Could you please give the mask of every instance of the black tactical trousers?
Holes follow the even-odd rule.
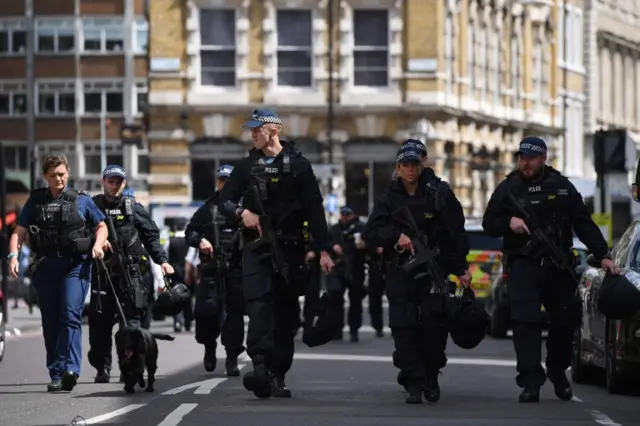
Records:
[[[214,350],[217,345],[217,338],[221,335],[221,341],[229,359],[236,359],[245,349],[243,345],[244,339],[244,301],[242,293],[242,272],[239,265],[226,272],[225,287],[220,286],[212,275],[213,271],[203,268],[200,281],[196,286],[194,315],[195,321],[195,338],[197,342]]]
[[[116,300],[106,279],[101,272],[94,270],[91,279],[91,296],[88,316],[89,334],[89,344],[88,359],[90,364],[97,369],[111,369],[112,364],[113,328],[118,321],[119,313]],[[111,275],[111,279],[118,294],[118,298],[123,305],[123,310],[129,327],[141,327],[141,323],[145,313],[145,308],[137,309],[123,290],[125,284],[114,275]],[[141,285],[139,277],[132,277],[132,281]]]
[[[382,331],[384,327],[383,314],[383,296],[385,288],[385,282],[381,267],[376,261],[369,264],[368,300],[369,304],[369,311],[372,327],[378,331]]]
[[[294,338],[300,325],[300,307],[298,299],[303,284],[294,282],[288,285],[279,274],[273,273],[273,268],[269,259],[259,259],[259,254],[245,248],[242,261],[243,275],[242,283],[249,321],[247,339],[247,353],[253,360],[258,356],[264,357],[268,369],[276,375],[284,376],[292,366],[295,347]]]
[[[580,320],[580,303],[575,294],[576,285],[566,273],[552,266],[541,265],[541,261],[524,258],[517,258],[512,261],[509,273],[508,293],[513,330],[513,341],[517,359],[517,383],[519,387],[531,386],[535,387],[543,385],[548,374],[551,378],[555,376],[564,375],[571,362],[573,333]],[[547,375],[541,366],[542,324],[543,315],[548,315],[549,331],[546,343],[547,351],[546,363]],[[545,314],[541,310],[541,304],[545,309]]]
[[[155,296],[154,279],[153,275],[149,269],[143,276],[143,283],[145,288],[147,292],[147,305],[144,311],[141,323],[141,328],[149,329],[151,324],[153,314],[152,313],[153,307],[155,300]]]
[[[426,279],[414,279],[396,266],[390,266],[387,281],[386,291],[389,302],[389,323],[394,341],[395,349],[393,356],[394,365],[400,369],[400,375],[408,382],[420,383],[428,377],[435,375],[446,365],[447,359],[445,353],[448,335],[445,306],[445,296],[431,291],[431,286]]]
[[[320,298],[321,280],[321,271],[319,262],[317,259],[309,263],[309,269],[308,278],[309,282],[304,298],[304,303],[303,316],[305,324],[309,324],[313,321],[314,311],[314,307],[317,305]]]
[[[327,277],[326,291],[336,298],[340,297],[344,298],[344,293],[348,290],[349,307],[347,315],[347,320],[351,333],[356,333],[362,325],[363,305],[363,300],[366,295],[366,289],[364,285],[364,266],[353,266],[352,277],[347,277],[343,268],[338,266],[336,271]],[[344,303],[342,306],[342,319],[344,325]]]

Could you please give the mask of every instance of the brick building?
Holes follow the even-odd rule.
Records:
[[[522,135],[535,134],[547,137],[554,160],[560,162],[563,121],[561,91],[562,78],[557,50],[559,8],[551,1],[518,3],[502,0],[224,0],[155,0],[150,3],[150,131],[149,136],[150,196],[158,201],[182,201],[205,198],[213,186],[212,172],[219,163],[233,163],[246,154],[248,136],[240,126],[254,107],[267,106],[278,109],[285,123],[284,133],[296,139],[313,163],[326,160],[329,65],[329,38],[333,40],[332,54],[335,103],[334,161],[343,173],[333,184],[341,197],[363,215],[371,210],[375,194],[387,187],[398,142],[411,135],[428,140],[429,156],[437,172],[450,181],[469,215],[479,216],[497,181],[512,167],[512,155]],[[565,79],[570,92],[582,92],[582,75],[576,72]],[[328,26],[328,7],[333,7],[334,26]]]
[[[148,167],[146,148],[124,148],[129,151],[125,156],[120,141],[121,124],[139,121],[146,105],[148,64],[147,59],[148,29],[145,0],[0,0],[0,139],[6,149],[7,169],[11,178],[29,187],[32,160],[35,167],[35,177],[40,178],[39,160],[47,153],[65,153],[71,162],[74,187],[93,191],[98,188],[101,169],[101,142],[104,147],[107,163],[123,163],[132,176],[140,176],[136,184],[139,196],[145,199]]]

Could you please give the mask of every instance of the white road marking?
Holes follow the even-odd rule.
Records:
[[[622,426],[621,424],[616,422],[609,417],[605,414],[599,411],[595,410],[591,410],[591,414],[595,422],[601,425],[606,426]]]
[[[294,355],[294,359],[307,360],[346,361],[365,362],[392,362],[392,356],[386,356],[357,355],[347,354],[326,354],[304,353],[297,353]],[[455,365],[472,365],[485,366],[508,367],[515,367],[517,364],[515,360],[475,358],[449,358],[447,363]]]
[[[142,407],[147,404],[132,404],[119,409],[108,413],[84,420],[83,424],[90,425],[100,423],[113,418],[117,417],[135,410]]]
[[[583,401],[579,398],[575,396],[573,396],[572,399],[572,401],[582,403]]]
[[[211,394],[210,393],[211,391],[220,384],[227,380],[226,378],[215,378],[206,381],[198,387],[197,388],[194,392],[194,394],[203,395]]]
[[[200,386],[204,385],[208,382],[212,380],[217,380],[215,379],[207,379],[209,380],[205,380],[197,382],[189,383],[169,390],[162,393],[162,395],[175,395],[179,393],[190,389],[197,388]]]
[[[14,335],[19,336],[22,334],[22,333],[20,329],[14,328],[13,331]]]
[[[196,408],[198,404],[192,403],[185,403],[182,404],[166,417],[158,426],[175,426],[179,424],[186,415]]]

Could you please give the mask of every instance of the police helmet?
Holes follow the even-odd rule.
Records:
[[[167,280],[165,288],[161,291],[156,300],[154,307],[154,313],[158,315],[173,316],[179,314],[189,303],[191,296],[189,289],[184,283],[173,283]]]
[[[472,349],[479,345],[486,335],[490,323],[490,319],[484,307],[478,303],[472,290],[468,288],[463,288],[459,297],[454,297],[450,308],[449,331],[452,341],[458,346],[464,349]]]
[[[323,345],[331,341],[342,329],[342,306],[344,302],[342,297],[325,292],[320,298],[316,305],[312,307],[312,312],[313,320],[310,324],[305,322],[302,339],[303,343],[310,347],[314,347]]]

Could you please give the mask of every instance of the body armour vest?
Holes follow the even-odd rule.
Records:
[[[264,158],[260,156],[259,151],[252,151],[251,155],[254,160],[251,171],[251,185],[257,185],[267,215],[271,218],[273,225],[280,233],[302,238],[302,231],[304,220],[302,213],[302,206],[299,199],[300,195],[295,181],[296,173],[292,170],[291,159],[302,155],[288,142],[283,149],[282,155],[276,159],[273,164],[267,164]],[[252,205],[245,200],[245,207],[252,211],[256,211]]]
[[[68,189],[59,197],[54,199],[47,188],[41,188],[31,193],[31,200],[35,203],[36,215],[35,223],[29,230],[32,237],[32,248],[38,257],[52,254],[65,255],[75,255],[76,240],[89,237],[89,233],[85,221],[79,214],[77,202],[80,193],[72,189]]]
[[[95,204],[106,216],[111,218],[118,238],[122,243],[125,252],[125,256],[130,256],[136,260],[140,259],[144,251],[137,228],[135,226],[135,214],[134,209],[135,199],[130,197],[122,196],[113,203],[109,202],[102,193],[93,197]]]
[[[217,207],[214,202],[214,196],[205,202],[211,212],[212,222],[210,226],[208,226],[204,233],[206,239],[215,245],[218,245],[228,253],[232,253],[239,250],[237,234],[238,236],[239,222],[236,220],[229,220],[219,213]]]

